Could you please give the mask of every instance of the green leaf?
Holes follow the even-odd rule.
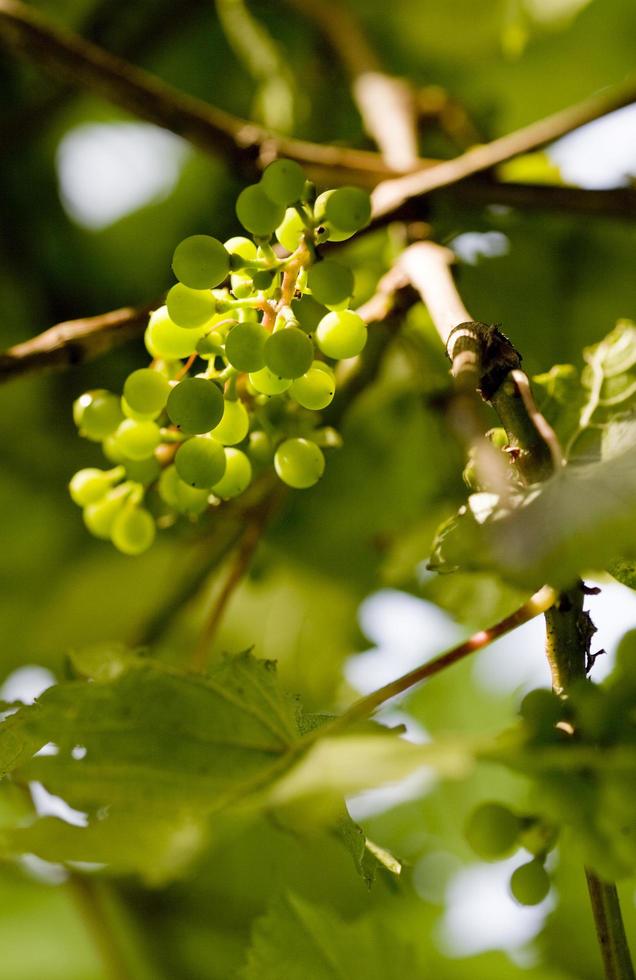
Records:
[[[257,922],[245,965],[239,974],[239,980],[306,980],[350,980],[355,977],[371,980],[401,980],[405,977],[418,975],[414,955],[409,946],[396,941],[382,923],[379,915],[363,917],[353,922],[346,922],[331,911],[312,904],[290,893],[274,905],[266,916]]]

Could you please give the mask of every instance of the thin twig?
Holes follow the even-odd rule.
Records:
[[[442,671],[477,651],[491,644],[495,640],[546,611],[556,601],[557,593],[548,586],[544,586],[515,611],[493,626],[475,633],[471,637],[444,653],[354,702],[343,714],[306,736],[305,741],[311,741],[344,729],[357,722],[369,717],[385,702]]]
[[[284,498],[284,488],[280,485],[269,492],[259,507],[255,508],[252,518],[246,522],[233,554],[233,559],[223,586],[216,598],[202,631],[198,642],[194,648],[190,665],[192,670],[199,672],[205,670],[210,655],[212,643],[227,607],[232,597],[248,571],[257,548],[265,530],[275,511]]]
[[[157,304],[148,304],[138,307],[126,307],[96,316],[63,322],[26,341],[0,353],[0,382],[35,371],[75,366],[93,358],[141,334],[147,324],[149,314]]]
[[[606,980],[634,980],[634,970],[626,937],[617,890],[614,884],[601,881],[593,871],[586,869],[585,871],[592,910],[605,973]]]
[[[336,0],[288,0],[292,5],[316,24],[338,56],[349,76],[352,94],[359,110],[365,129],[380,149],[381,155],[391,169],[397,172],[409,171],[418,165],[417,105],[412,86],[404,79],[387,74],[353,13],[346,5]]]
[[[400,207],[406,200],[458,182],[472,175],[485,171],[513,157],[539,148],[596,119],[634,102],[636,98],[636,80],[632,78],[622,85],[605,90],[561,111],[481,146],[474,147],[457,157],[439,164],[423,172],[417,172],[398,178],[386,180],[377,186],[372,195],[374,217],[386,216]]]

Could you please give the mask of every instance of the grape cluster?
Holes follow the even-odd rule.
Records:
[[[545,867],[545,860],[556,840],[556,833],[553,826],[536,816],[519,815],[497,801],[480,804],[470,815],[465,828],[465,836],[470,846],[480,858],[491,861],[505,858],[521,847],[532,855],[531,859],[515,869],[510,880],[510,889],[514,898],[522,905],[535,905],[543,901],[550,889],[550,880]]]
[[[619,652],[616,668],[601,686],[583,679],[571,686],[565,703],[547,690],[536,690],[527,695],[521,705],[525,759],[530,753],[537,761],[533,783],[533,801],[545,818],[567,828],[576,837],[586,863],[607,881],[636,874],[636,763],[633,756],[636,743],[636,716],[634,709],[636,694],[636,634],[628,635]]]
[[[333,430],[320,428],[318,412],[330,405],[337,385],[331,362],[354,357],[362,351],[367,337],[366,323],[349,306],[355,282],[349,266],[320,254],[320,246],[327,241],[343,241],[370,223],[370,195],[354,186],[330,190],[316,197],[299,164],[280,158],[266,168],[259,183],[244,188],[236,202],[237,217],[252,237],[234,237],[223,243],[207,235],[192,235],[177,245],[171,266],[178,281],[168,292],[165,305],[151,313],[144,341],[152,360],[149,366],[136,370],[126,379],[121,397],[103,389],[86,392],[74,403],[74,419],[81,435],[101,444],[111,469],[81,469],[70,481],[71,498],[83,509],[86,526],[97,538],[110,539],[119,550],[133,556],[149,548],[155,537],[157,514],[198,516],[216,499],[226,500],[244,493],[255,473],[272,465],[281,481],[298,490],[315,485],[325,470],[323,447],[336,441]]]

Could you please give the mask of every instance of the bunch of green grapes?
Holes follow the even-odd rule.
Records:
[[[168,292],[165,305],[151,314],[144,339],[152,361],[127,377],[121,396],[101,389],[83,394],[74,403],[74,419],[81,435],[102,444],[110,469],[81,469],[70,481],[71,498],[83,508],[86,527],[98,538],[109,539],[121,551],[132,556],[148,549],[155,538],[157,510],[197,517],[213,502],[239,496],[250,485],[254,472],[272,465],[281,481],[296,489],[310,488],[321,478],[325,465],[323,446],[334,442],[333,431],[319,428],[319,412],[331,403],[337,386],[332,362],[357,356],[367,341],[366,323],[349,307],[355,281],[349,266],[319,254],[323,242],[345,240],[370,223],[370,195],[354,186],[330,190],[316,197],[299,164],[282,158],[267,166],[259,183],[244,188],[236,202],[237,217],[252,237],[235,237],[223,243],[207,235],[193,235],[177,245],[171,266],[178,281]]]
[[[465,836],[470,846],[481,859],[490,861],[506,858],[521,847],[531,855],[530,860],[520,865],[511,875],[510,890],[514,898],[522,905],[535,905],[544,900],[550,889],[550,879],[545,867],[546,858],[556,842],[556,832],[553,825],[534,815],[519,815],[499,802],[486,802],[477,807],[470,815],[465,828]]]
[[[527,695],[521,705],[526,753],[535,753],[538,763],[533,781],[533,803],[547,819],[567,828],[576,838],[586,863],[602,878],[611,881],[636,874],[636,765],[634,758],[636,743],[636,676],[634,651],[625,649],[622,656],[620,650],[616,669],[601,686],[584,679],[572,686],[565,704],[549,691],[537,690]]]

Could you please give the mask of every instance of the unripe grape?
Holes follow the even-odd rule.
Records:
[[[510,890],[514,898],[522,905],[531,906],[541,903],[549,893],[550,887],[550,879],[541,861],[536,859],[520,866],[513,872],[510,882]]]
[[[207,330],[207,324],[195,329],[185,328],[179,326],[172,321],[165,305],[152,313],[144,337],[146,348],[152,357],[168,360],[173,360],[188,357],[195,352],[197,343]]]
[[[116,446],[128,458],[132,460],[143,460],[152,455],[161,440],[160,428],[153,421],[138,421],[127,419],[121,423],[116,432],[115,437]]]
[[[292,383],[291,379],[283,378],[276,375],[267,367],[263,367],[261,370],[249,373],[249,380],[254,389],[258,392],[270,396],[280,394],[288,389]]]
[[[310,368],[314,354],[314,348],[310,339],[299,327],[289,326],[275,332],[267,340],[264,347],[265,364],[278,377],[294,379],[301,376]]]
[[[163,410],[170,390],[168,379],[158,371],[146,368],[134,371],[129,375],[124,384],[123,394],[127,403],[134,412],[155,416]]]
[[[292,301],[291,308],[301,329],[310,335],[314,334],[320,321],[328,312],[323,305],[319,304],[311,294],[305,294],[301,300]]]
[[[189,486],[201,489],[211,489],[223,476],[226,466],[226,459],[223,447],[218,441],[208,436],[195,436],[181,445],[175,456],[175,464],[178,475]]]
[[[305,175],[300,165],[294,161],[283,159],[274,160],[264,171],[260,183],[267,196],[275,203],[281,205],[288,205],[300,200],[305,184]]]
[[[127,478],[132,481],[144,485],[149,485],[159,478],[161,471],[161,467],[158,461],[153,455],[143,460],[127,460],[125,463],[125,469]]]
[[[220,388],[213,381],[202,378],[194,378],[186,377],[171,390],[166,406],[167,412],[172,422],[186,434],[199,434],[208,432],[221,421],[224,408],[224,400]]]
[[[266,291],[272,287],[276,274],[275,270],[258,270],[252,274],[252,282],[254,289]]]
[[[226,241],[224,244],[225,249],[231,254],[231,266],[242,267],[240,263],[236,263],[232,262],[232,256],[238,257],[246,262],[250,262],[255,260],[257,256],[257,247],[253,241],[243,236],[234,236]]]
[[[348,267],[330,259],[325,259],[311,266],[308,272],[308,285],[316,301],[324,305],[330,306],[338,304],[350,298],[354,288],[354,275]]]
[[[236,213],[239,220],[244,227],[253,234],[262,237],[268,237],[282,221],[285,213],[284,205],[274,203],[267,195],[260,184],[255,184],[247,187],[240,193],[236,203]]]
[[[209,501],[209,491],[205,489],[197,489],[186,484],[179,476],[174,464],[167,467],[161,474],[158,485],[159,495],[169,506],[180,513],[196,515],[201,513],[207,508]]]
[[[524,720],[534,729],[538,732],[549,731],[563,718],[565,708],[564,703],[551,689],[536,689],[527,693],[522,700],[519,711]]]
[[[367,226],[371,217],[371,203],[369,193],[358,187],[347,186],[338,188],[330,195],[325,204],[325,217],[327,222],[343,232],[355,232]]]
[[[84,507],[100,499],[110,490],[114,483],[124,475],[123,467],[118,467],[114,470],[106,471],[95,468],[85,468],[76,472],[69,482],[69,492],[73,502],[79,506]]]
[[[84,521],[87,528],[93,536],[105,540],[109,539],[114,520],[124,505],[131,489],[131,484],[124,484],[110,491],[99,500],[86,506],[83,512]]]
[[[511,852],[517,843],[522,827],[522,821],[506,807],[498,803],[484,803],[475,809],[470,816],[465,829],[465,837],[469,844],[478,856],[486,860],[494,860],[505,856]]]
[[[230,262],[228,253],[220,241],[210,236],[204,235],[195,235],[187,238],[180,243],[175,250],[173,257],[172,268],[178,280],[186,286],[196,290],[210,289],[220,284],[228,274]]]
[[[352,237],[355,231],[347,231],[334,227],[332,223],[328,221],[326,214],[326,210],[328,202],[335,193],[335,188],[321,193],[317,198],[314,205],[314,216],[318,225],[326,228],[328,234],[327,241],[343,241]]]
[[[214,297],[208,289],[196,290],[177,282],[169,291],[166,300],[166,304],[169,316],[174,323],[183,328],[188,329],[200,327],[208,322],[214,315],[216,311],[216,303]]]
[[[229,363],[239,371],[244,372],[259,371],[265,364],[264,346],[270,335],[258,322],[246,321],[235,325],[228,333],[225,344],[225,355]]]
[[[283,442],[276,451],[274,461],[276,471],[280,479],[289,486],[298,489],[308,488],[316,484],[324,472],[325,462],[323,454],[317,445],[311,441],[303,438],[292,438]]]
[[[308,372],[293,382],[290,388],[290,395],[302,406],[311,410],[321,410],[332,402],[335,391],[335,380],[332,372],[328,373],[318,366],[321,362],[314,361]]]
[[[245,438],[249,429],[249,416],[246,408],[240,400],[226,400],[222,418],[218,425],[211,431],[211,435],[224,445],[229,446],[239,443]]]
[[[253,461],[261,466],[267,465],[272,462],[274,451],[271,440],[265,432],[258,430],[250,433],[249,440],[248,451]]]
[[[123,414],[126,418],[135,420],[136,421],[153,421],[159,416],[160,412],[148,413],[143,413],[133,410],[126,400],[123,394],[120,399],[120,406]]]
[[[156,526],[153,517],[146,509],[128,504],[116,515],[111,528],[111,539],[116,548],[123,553],[130,556],[136,556],[147,550],[153,543],[156,532]]]
[[[276,229],[276,236],[281,245],[290,253],[294,252],[298,246],[300,240],[306,229],[304,222],[298,212],[293,208],[288,208],[282,221]]]
[[[115,431],[123,419],[119,398],[114,394],[105,390],[99,389],[94,391],[85,393],[78,398],[74,404],[74,418],[80,429],[80,434],[92,441],[101,442],[109,435]]]
[[[361,352],[365,345],[367,337],[367,328],[365,323],[358,314],[349,310],[333,311],[324,316],[318,325],[316,332],[316,340],[321,351],[329,357],[336,359],[343,359],[355,356]]]
[[[248,487],[252,477],[252,469],[248,457],[240,450],[229,448],[225,450],[226,464],[225,472],[221,480],[212,487],[212,493],[224,500],[230,499],[239,495]]]

